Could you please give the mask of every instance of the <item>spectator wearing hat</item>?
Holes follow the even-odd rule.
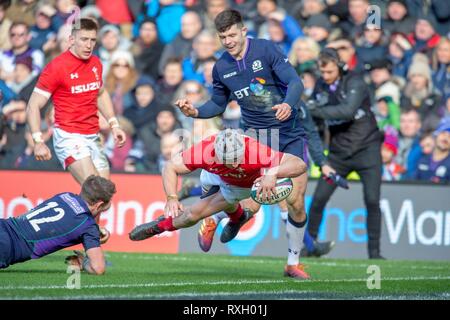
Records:
[[[327,16],[323,14],[318,14],[320,15],[315,15],[310,17],[307,22],[305,26],[306,30],[305,31],[307,35],[316,41],[319,45],[322,50],[327,44],[332,30],[332,25]]]
[[[387,55],[388,49],[387,47],[388,43],[388,38],[384,35],[382,27],[371,24],[365,24],[363,35],[360,38],[356,39],[356,53],[358,57],[358,62],[363,65],[370,64],[374,61],[383,59]]]
[[[363,34],[364,27],[367,19],[370,5],[369,0],[348,0],[348,4],[349,16],[347,19],[343,20],[339,23],[339,26],[345,36],[351,39],[355,39],[359,37]]]
[[[156,23],[154,19],[146,18],[141,24],[139,28],[139,36],[135,39],[131,48],[131,51],[134,57],[136,64],[136,68],[140,74],[145,74],[155,79],[159,78],[158,64],[160,60],[164,47],[164,46],[160,41],[158,37],[157,28]]]
[[[151,123],[155,122],[157,114],[161,108],[159,101],[155,95],[155,83],[153,79],[148,76],[143,75],[138,80],[132,91],[133,99],[133,104],[124,111],[124,116],[130,120],[137,132],[143,127]]]
[[[11,0],[0,0],[0,51],[3,51],[8,50],[11,48],[11,44],[9,36],[8,37],[9,30],[12,24],[12,21],[7,17],[6,16],[6,12],[10,6],[11,4]]]
[[[384,134],[384,141],[381,147],[381,155],[383,164],[382,171],[383,169],[382,180],[385,181],[397,181],[401,179],[401,176],[405,170],[402,166],[395,162],[395,156],[397,155],[398,147],[398,133],[396,129],[392,127],[386,126]]]
[[[100,29],[99,34],[100,45],[98,49],[98,55],[103,65],[103,77],[105,77],[109,70],[112,63],[112,57],[115,52],[122,51],[128,51],[131,46],[131,42],[127,39],[122,36],[120,30],[117,26],[111,24],[107,24]]]
[[[134,60],[130,52],[126,51],[116,51],[111,58],[111,67],[106,76],[105,83],[105,87],[111,96],[115,113],[121,115],[125,109],[129,107],[132,103],[131,91],[135,86],[138,79],[138,73],[135,68]]]
[[[412,60],[412,57],[414,53],[411,45],[404,34],[399,33],[395,33],[391,35],[388,47],[388,53],[387,58],[391,61],[393,65],[392,70],[392,74],[397,77],[404,79],[406,79],[408,70]]]
[[[325,0],[302,0],[300,1],[293,1],[294,3],[291,8],[287,8],[285,4],[285,8],[288,12],[292,12],[293,16],[301,26],[304,26],[309,18],[314,15],[325,13],[327,5]],[[286,1],[283,2],[286,3]]]
[[[400,91],[401,85],[391,74],[392,67],[392,63],[386,58],[383,58],[372,61],[372,63],[367,65],[366,68],[370,73],[370,79],[375,91],[375,97],[378,99],[382,97],[389,96],[396,105],[400,105],[401,89]]]
[[[414,107],[419,113],[421,117],[424,129],[435,129],[441,115],[440,113],[441,99],[442,97],[438,91],[434,89],[434,88],[431,76],[431,69],[427,57],[422,54],[415,54],[411,65],[408,72],[408,81],[404,90],[404,94],[401,100],[401,107]]]
[[[161,58],[159,62],[159,73],[162,74],[165,66],[168,60],[172,58],[178,58],[183,60],[188,57],[192,49],[192,44],[195,37],[201,32],[202,28],[202,23],[201,18],[198,13],[192,11],[188,11],[184,13],[181,19],[181,31],[175,38],[172,42],[166,45],[163,51]]]
[[[431,58],[433,49],[437,46],[440,40],[440,35],[436,32],[437,28],[437,22],[435,17],[431,14],[423,15],[422,13],[417,19],[415,26],[414,32],[408,36],[408,40],[412,46],[412,50],[416,53],[424,53],[429,58]]]
[[[433,83],[437,90],[439,90],[442,96],[450,96],[450,38],[442,37],[437,47],[435,48],[432,59],[432,75]]]
[[[37,75],[43,67],[44,61],[44,56],[41,50],[30,48],[29,43],[31,37],[28,26],[22,22],[17,22],[13,23],[9,31],[9,34],[12,46],[11,50],[4,51],[0,53],[0,78],[1,78],[7,81],[12,81],[15,66],[15,62],[17,58],[31,57],[32,59],[33,74]]]
[[[390,34],[397,33],[409,34],[414,31],[415,23],[415,19],[409,15],[408,8],[405,0],[389,0],[386,10],[386,18],[383,23],[384,27]]]
[[[434,133],[435,139],[435,146],[432,153],[427,155],[423,155],[420,159],[414,177],[415,179],[425,181],[430,181],[434,183],[450,183],[450,116],[442,119],[438,127]]]
[[[36,76],[32,74],[32,58],[28,56],[23,56],[25,57],[20,57],[15,60],[15,66],[13,74],[13,81],[7,84],[17,94],[19,94],[23,88],[27,87],[33,80]]]
[[[30,32],[31,38],[30,43],[30,47],[36,49],[42,50],[46,54],[55,48],[57,44],[56,39],[56,35],[57,29],[52,28],[52,18],[56,13],[56,9],[50,5],[44,4],[37,7],[35,16],[36,24],[31,27]]]

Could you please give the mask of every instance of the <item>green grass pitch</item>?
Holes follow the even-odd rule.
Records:
[[[42,259],[15,265],[0,271],[0,299],[202,299],[258,299],[381,299],[450,299],[450,261],[391,261],[319,259],[302,259],[313,279],[309,281],[298,281],[283,277],[283,268],[286,259],[263,257],[244,257],[203,254],[179,254],[175,255],[122,253],[106,253],[107,259],[110,263],[104,276],[91,276],[82,272],[79,279],[80,289],[67,289],[68,278],[72,276],[63,261],[70,251],[55,253]],[[367,278],[371,275],[366,272],[370,264],[379,266],[381,274],[381,288],[369,290],[367,286]]]

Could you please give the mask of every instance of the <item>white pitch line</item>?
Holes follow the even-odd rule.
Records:
[[[278,264],[285,260],[284,259],[279,261],[275,260],[251,259],[237,259],[223,258],[212,256],[208,259],[209,258],[190,257],[168,256],[164,257],[158,256],[136,256],[124,254],[120,256],[125,259],[131,258],[135,259],[144,260],[152,260],[175,261],[195,261],[199,262],[204,261],[211,261],[213,258],[215,262],[227,262],[235,264],[238,263],[250,263],[261,264],[274,263]],[[343,262],[328,262],[323,260],[318,262],[310,261],[307,262],[308,265],[316,265],[334,267],[341,267],[366,268],[370,265],[375,263],[369,262],[366,264],[354,264]],[[408,266],[408,269],[427,270],[448,270],[448,267],[430,266]],[[397,268],[399,266],[394,264],[390,265],[389,263],[384,262],[383,265],[385,267]]]
[[[135,288],[158,287],[169,287],[192,286],[206,285],[208,286],[229,285],[252,284],[266,284],[289,283],[293,283],[297,280],[289,279],[284,280],[247,280],[225,281],[184,282],[154,283],[119,284],[109,284],[89,285],[83,286],[83,289],[94,289],[117,288]],[[428,280],[432,281],[445,280],[450,280],[450,276],[435,276],[431,277],[389,277],[381,278],[381,281],[415,281]],[[62,285],[53,285],[51,286],[14,286],[0,287],[0,290],[44,290],[63,289],[67,289],[67,287]],[[354,279],[322,279],[302,281],[297,282],[298,284],[317,283],[363,282],[367,282],[367,278],[356,278]]]
[[[284,300],[290,300],[294,299],[298,300],[305,299],[311,300],[330,299],[368,300],[395,300],[416,299],[421,300],[442,299],[446,299],[450,298],[450,293],[441,293],[433,295],[425,294],[397,295],[387,295],[381,294],[377,295],[357,296],[353,296],[349,293],[338,293],[307,290],[296,291],[294,290],[283,290],[279,291],[272,290],[268,291],[257,291],[235,292],[207,292],[203,293],[183,292],[167,294],[147,294],[125,295],[80,295],[68,296],[33,296],[33,299],[41,300],[56,299],[144,299],[148,298],[159,299],[171,299],[190,298],[203,299],[207,298],[211,299],[215,298],[244,297],[250,297],[256,294],[261,299],[266,298],[275,299],[268,295],[279,296],[277,299]],[[0,297],[0,299],[24,299],[24,297]],[[264,300],[261,300],[260,304],[264,304]]]

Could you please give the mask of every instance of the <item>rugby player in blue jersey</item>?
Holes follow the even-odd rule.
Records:
[[[266,143],[273,149],[292,154],[305,161],[306,151],[304,132],[299,122],[298,112],[301,102],[301,94],[303,90],[303,84],[287,58],[275,44],[267,40],[247,38],[247,29],[244,25],[241,14],[237,10],[230,9],[222,12],[215,18],[215,25],[221,42],[226,51],[215,64],[213,71],[213,94],[211,99],[197,109],[186,99],[180,99],[175,103],[186,116],[203,119],[214,117],[224,112],[230,99],[237,100],[241,108],[242,118],[246,134],[258,138],[261,143]],[[306,221],[306,215],[304,205],[304,196],[307,178],[305,174],[293,179],[294,185],[293,193],[287,201],[289,215],[286,226],[288,239],[288,262],[285,268],[285,274],[294,278],[302,278],[302,272],[298,272],[304,267],[299,262],[300,247],[303,239]],[[246,212],[239,223],[228,222],[227,228],[239,228],[252,217]],[[252,203],[251,212],[257,212],[256,203]],[[232,239],[224,239],[226,243]]]
[[[20,216],[6,219],[0,219],[0,269],[6,268],[10,265],[33,259],[37,259],[67,247],[82,244],[86,253],[86,257],[78,252],[76,256],[71,256],[66,259],[68,263],[86,271],[91,274],[100,275],[105,272],[105,260],[100,244],[100,231],[95,219],[101,212],[108,210],[111,205],[111,200],[116,190],[114,183],[102,177],[91,175],[83,182],[80,195],[67,192],[58,194],[42,203],[28,212]]]

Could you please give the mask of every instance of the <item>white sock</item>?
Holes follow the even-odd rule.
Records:
[[[212,217],[215,221],[218,224],[222,219],[227,218],[228,218],[228,215],[223,211],[222,211],[218,213],[213,215]]]
[[[280,216],[283,221],[286,221],[288,216],[288,211],[280,210]]]
[[[299,259],[302,242],[303,244],[303,239],[305,231],[305,225],[298,227],[291,223],[294,221],[288,217],[286,225],[286,229],[288,241],[288,258],[287,265],[299,265]]]

